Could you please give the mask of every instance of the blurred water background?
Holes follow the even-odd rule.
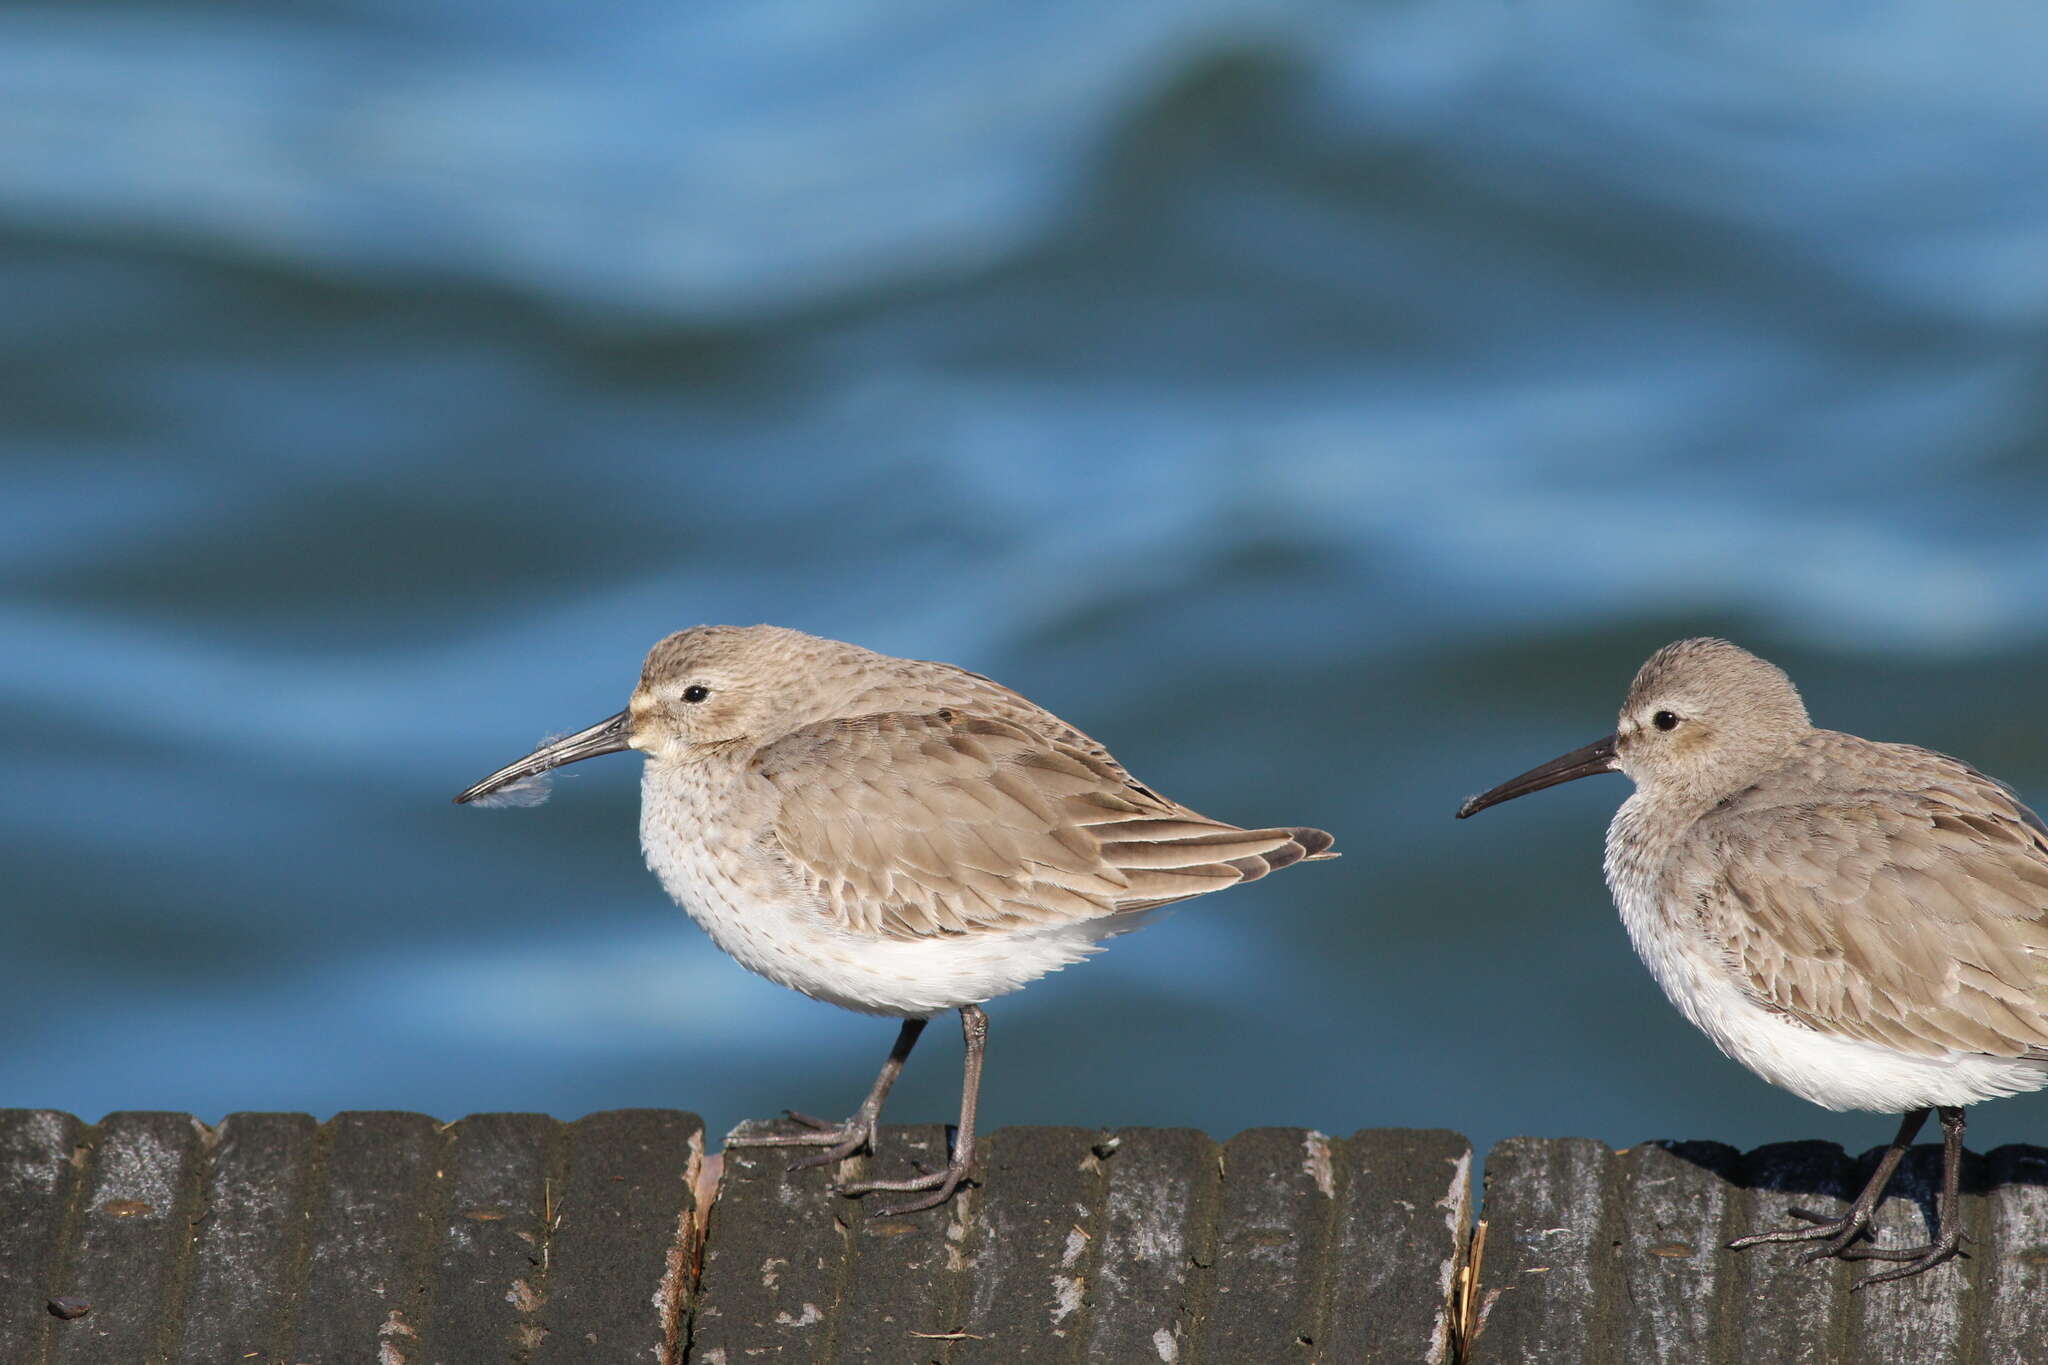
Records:
[[[692,622],[776,622],[992,673],[1104,738],[1142,778],[1218,817],[1336,830],[1347,857],[1201,902],[992,1008],[988,1120],[1091,1125],[1447,1125],[1483,1143],[1513,1133],[1884,1141],[1892,1119],[1829,1115],[1752,1079],[1679,1019],[1630,952],[1599,878],[1600,835],[1626,781],[1585,782],[1456,824],[1461,797],[1606,732],[1634,666],[1671,637],[1725,632],[1790,669],[1821,723],[1957,752],[2048,802],[2048,81],[2048,14],[2034,7],[1188,1],[991,8],[914,0],[706,5],[337,0],[297,5],[15,2],[0,10],[0,669],[5,865],[0,1104],[59,1108],[541,1110],[691,1106],[720,1131],[745,1116],[850,1110],[894,1033],[747,976],[666,901],[636,851],[637,759],[580,765],[541,810],[458,810],[448,797],[541,738],[617,710],[651,641]],[[959,1043],[946,1023],[913,1060],[890,1117],[951,1118]],[[1973,1141],[2048,1140],[2048,1095],[1977,1110]]]

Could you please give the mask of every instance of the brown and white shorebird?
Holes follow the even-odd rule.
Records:
[[[884,1100],[930,1016],[958,1009],[966,1047],[959,1126],[948,1166],[916,1177],[843,1186],[843,1193],[922,1192],[889,1214],[936,1206],[951,1195],[973,1163],[976,1107],[988,1023],[979,1005],[1089,955],[1163,906],[1260,877],[1294,862],[1333,857],[1330,834],[1310,828],[1243,829],[1200,815],[1141,784],[1096,740],[997,682],[948,664],[891,657],[849,644],[767,626],[695,626],[653,646],[627,709],[501,769],[454,799],[464,803],[521,788],[552,767],[629,748],[644,754],[640,837],[647,861],[668,891],[725,951],[751,970],[821,1001],[904,1020],[892,1051],[858,1111],[836,1126],[792,1114],[811,1133],[735,1138],[734,1145],[824,1147],[791,1169],[836,1162],[872,1145]]]
[[[1814,728],[1790,679],[1779,668],[1721,639],[1687,639],[1662,648],[1644,664],[1631,685],[1615,733],[1464,802],[1459,818],[1527,793],[1598,772],[1622,771],[1637,785],[1608,828],[1604,871],[1632,943],[1672,1002],[1722,1050],[1767,1080],[1827,1108],[1904,1112],[1903,1122],[1869,1182],[1840,1219],[1791,1209],[1812,1227],[1751,1234],[1731,1246],[1817,1240],[1804,1261],[1833,1257],[1901,1262],[1855,1287],[1916,1275],[1957,1255],[1961,1244],[1957,1194],[1967,1105],[2048,1084],[2048,828],[2010,789],[1959,760],[1920,748]],[[1926,1246],[1901,1249],[1860,1245],[1890,1178],[1931,1109],[1939,1112],[1945,1143],[1937,1236]]]

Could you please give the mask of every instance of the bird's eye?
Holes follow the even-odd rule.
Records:
[[[1675,729],[1679,723],[1679,716],[1667,710],[1660,710],[1653,715],[1652,720],[1653,725],[1661,731],[1669,731]]]
[[[684,689],[681,695],[682,700],[689,703],[698,703],[704,701],[710,694],[710,688],[700,684],[692,684]]]

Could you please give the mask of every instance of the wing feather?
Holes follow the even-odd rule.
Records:
[[[1722,945],[1737,979],[1753,998],[1815,1028],[1929,1056],[1959,1051],[2010,1057],[2048,1055],[2048,830],[2008,789],[1954,759],[1902,746],[1883,746],[1905,752],[1904,771],[1920,780],[1874,790],[1830,793],[1825,799],[1763,812],[1739,807],[1700,822],[1719,852],[1717,873],[1695,891],[1703,928]]]
[[[1067,923],[1151,908],[1250,880],[1304,858],[1329,856],[1330,835],[1313,829],[1244,830],[1206,818],[1140,786],[1098,746],[1070,743],[1012,720],[946,708],[927,713],[886,713],[839,719],[808,726],[758,751],[750,767],[780,796],[773,834],[790,864],[843,926],[861,932],[908,939]]]

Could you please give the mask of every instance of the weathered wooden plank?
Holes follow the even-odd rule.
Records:
[[[790,1174],[785,1170],[804,1150],[728,1146],[724,1149],[722,1178],[710,1218],[701,1282],[692,1319],[690,1359],[698,1365],[736,1365],[757,1361],[823,1361],[829,1358],[832,1319],[841,1297],[850,1244],[849,1219],[860,1214],[830,1188],[838,1175],[832,1168],[814,1168]],[[892,1159],[895,1129],[885,1129],[880,1139],[886,1161]],[[765,1125],[777,1131],[796,1131],[789,1125]]]
[[[1968,1269],[1979,1306],[1977,1324],[1982,1365],[2029,1365],[2040,1360],[2048,1335],[2048,1147],[2007,1145],[1988,1153],[1985,1162],[1989,1192],[1979,1245],[1966,1247]]]
[[[702,1122],[693,1114],[656,1110],[626,1110],[591,1114],[568,1127],[567,1176],[553,1192],[546,1281],[545,1330],[532,1365],[585,1365],[592,1361],[629,1361],[649,1365],[678,1365],[681,1355],[689,1293],[697,1269],[696,1185],[703,1157]]]
[[[311,1209],[310,1251],[302,1275],[287,1360],[293,1365],[355,1365],[374,1360],[383,1365],[421,1365],[419,1329],[427,1305],[424,1291],[431,1239],[435,1188],[446,1144],[440,1125],[426,1115],[362,1111],[338,1115],[320,1133],[321,1158]]]
[[[984,1187],[972,1192],[972,1206],[963,1212],[971,1282],[947,1359],[955,1365],[982,1365],[986,1362],[1052,1362],[1077,1360],[1086,1332],[1085,1295],[1096,1232],[1092,1227],[1103,1204],[1104,1168],[1092,1148],[1103,1139],[1100,1131],[1038,1127],[1002,1129],[986,1138],[983,1150]]]
[[[1588,1365],[1614,1360],[1610,1345],[1621,1335],[1612,1294],[1618,1277],[1616,1245],[1621,1236],[1616,1157],[1604,1144],[1584,1139],[1547,1140],[1513,1138],[1496,1145],[1486,1160],[1484,1215],[1488,1228],[1477,1328],[1466,1359],[1474,1365],[1558,1360]]]
[[[1799,1246],[1766,1245],[1724,1253],[1736,1266],[1734,1291],[1742,1308],[1733,1324],[1735,1359],[1826,1365],[1844,1360],[1849,1276],[1837,1265],[1798,1265]],[[1786,1210],[1796,1206],[1835,1216],[1845,1209],[1869,1169],[1859,1172],[1836,1144],[1805,1141],[1770,1144],[1751,1150],[1740,1161],[1731,1237],[1797,1226]]]
[[[0,1360],[77,1361],[564,1365],[613,1359],[682,1365],[702,1132],[694,1117],[653,1110],[593,1116],[571,1129],[535,1115],[477,1115],[448,1130],[419,1115],[347,1115],[321,1130],[301,1115],[236,1115],[211,1134],[182,1115],[117,1114],[93,1131],[62,1115],[0,1110]],[[1469,1154],[1455,1134],[1368,1131],[1340,1141],[1297,1130],[1253,1130],[1221,1149],[1197,1132],[1012,1129],[987,1139],[983,1184],[936,1211],[890,1219],[827,1192],[828,1172],[783,1177],[790,1154],[735,1151],[713,1230],[691,1360],[723,1365],[763,1359],[969,1364],[983,1360],[1166,1362],[1444,1360],[1445,1290],[1469,1209]],[[1799,1246],[1725,1251],[1729,1236],[1784,1225],[1790,1205],[1839,1211],[1877,1155],[1853,1163],[1827,1143],[1783,1143],[1742,1155],[1717,1143],[1654,1143],[1612,1154],[1595,1142],[1514,1140],[1490,1155],[1478,1334],[1469,1361],[1789,1362],[1829,1365],[2019,1365],[2039,1359],[2048,1333],[2048,1149],[2009,1147],[1965,1165],[1966,1260],[1900,1284],[1847,1292],[1876,1263],[1798,1265]],[[1940,1163],[1931,1143],[1910,1155],[1878,1217],[1882,1245],[1924,1242]],[[884,1170],[943,1159],[941,1128],[887,1131]],[[62,1321],[43,1307],[57,1293],[92,1304],[85,1316]]]
[[[908,1196],[877,1193],[841,1207],[840,1216],[848,1225],[850,1265],[845,1292],[834,1315],[832,1361],[893,1365],[944,1359],[949,1333],[955,1330],[966,1287],[965,1234],[978,1193],[970,1189],[938,1208],[892,1217],[881,1216],[878,1210]],[[886,1137],[887,1161],[892,1168],[942,1168],[948,1157],[947,1129],[940,1124],[888,1129]]]
[[[276,1358],[282,1354],[291,1310],[292,1270],[302,1262],[309,1225],[305,1215],[318,1124],[301,1114],[238,1114],[229,1116],[216,1131],[192,1245],[192,1264],[181,1336],[172,1358],[184,1365],[214,1365],[218,1362]]]
[[[1799,1264],[1799,1245],[1728,1251],[1725,1241],[1744,1232],[1797,1225],[1785,1213],[1791,1206],[1837,1214],[1871,1172],[1877,1149],[1853,1164],[1831,1143],[1778,1143],[1741,1156],[1719,1143],[1649,1144],[1603,1159],[1596,1143],[1522,1140],[1505,1143],[1489,1158],[1486,1210],[1489,1238],[1481,1275],[1481,1324],[1468,1361],[1569,1358],[1576,1361],[1780,1361],[1827,1365],[1925,1365],[2036,1360],[2048,1318],[2037,1291],[2048,1287],[2048,1246],[2039,1230],[2048,1213],[2048,1155],[2020,1148],[1990,1164],[1973,1155],[1965,1160],[1962,1220],[1966,1234],[1994,1260],[1983,1267],[1965,1263],[1851,1295],[1849,1285],[1882,1262]],[[1902,1247],[1925,1243],[1940,1170],[1940,1147],[1922,1144],[1908,1157],[1878,1215],[1877,1243]]]
[[[157,1360],[165,1355],[176,1330],[189,1232],[198,1204],[203,1146],[199,1124],[184,1114],[131,1112],[110,1115],[89,1134],[83,1205],[74,1224],[61,1294],[91,1303],[89,1314],[60,1324],[52,1340],[51,1365]]]
[[[452,1140],[437,1172],[441,1187],[435,1253],[429,1273],[426,1318],[421,1326],[422,1358],[440,1365],[498,1365],[524,1359],[543,1338],[549,1227],[554,1218],[551,1159],[558,1123],[533,1114],[486,1114],[467,1117],[446,1131]]]
[[[79,1169],[72,1159],[85,1131],[73,1116],[48,1110],[0,1110],[0,1229],[4,1229],[4,1254],[0,1254],[0,1361],[38,1361],[49,1334],[59,1324],[46,1307],[49,1296],[60,1291],[55,1283],[72,1198],[77,1193]]]
[[[1982,1274],[1974,1256],[1920,1275],[1856,1292],[1849,1300],[1850,1345],[1846,1358],[1860,1365],[1926,1365],[1930,1362],[1963,1362],[1976,1340],[1966,1296]],[[1927,1245],[1936,1225],[1933,1215],[1943,1161],[1940,1146],[1917,1145],[1903,1161],[1873,1219],[1873,1246],[1897,1248]],[[1962,1221],[1973,1246],[1982,1247],[1984,1170],[1982,1157],[1967,1153],[1962,1169]],[[1848,1273],[1858,1278],[1886,1269],[1888,1262],[1866,1261],[1848,1265]],[[1879,1153],[1873,1150],[1858,1167],[1859,1179],[1869,1174]]]
[[[1615,1267],[1622,1281],[1618,1358],[1631,1362],[1695,1365],[1698,1361],[1730,1359],[1731,1291],[1739,1272],[1724,1244],[1731,1239],[1741,1153],[1726,1144],[1703,1142],[1646,1142],[1617,1154],[1616,1173],[1621,1185],[1620,1243]]]
[[[1122,1129],[1090,1147],[1107,1178],[1102,1211],[1094,1226],[1093,1272],[1085,1296],[1089,1310],[1081,1359],[1088,1361],[1177,1361],[1191,1359],[1193,1330],[1213,1288],[1214,1226],[1221,1204],[1221,1148],[1206,1135],[1193,1129]]]
[[[1364,1130],[1335,1147],[1329,1178],[1336,1188],[1335,1220],[1321,1277],[1325,1298],[1311,1356],[1320,1362],[1447,1363],[1453,1348],[1453,1291],[1472,1215],[1471,1146],[1461,1135],[1441,1130]]]
[[[1335,1212],[1332,1140],[1320,1133],[1300,1129],[1266,1128],[1244,1131],[1225,1144],[1213,1297],[1197,1333],[1197,1358],[1205,1363],[1307,1357],[1319,1328],[1319,1273]]]

